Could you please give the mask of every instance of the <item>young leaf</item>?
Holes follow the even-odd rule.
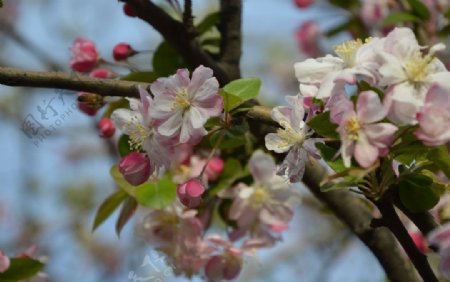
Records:
[[[177,187],[175,183],[171,180],[169,175],[166,175],[158,181],[153,183],[149,182],[143,184],[137,187],[136,194],[136,199],[139,204],[152,208],[157,209],[161,209],[171,204],[176,198],[176,191]]]
[[[419,0],[407,0],[410,6],[411,6],[412,12],[423,20],[425,21],[429,19],[431,14],[426,5]]]
[[[222,89],[219,90],[219,96],[220,94],[223,98],[224,104],[224,110],[227,112],[229,112],[236,108],[244,102],[242,99],[234,95],[227,92]]]
[[[168,76],[174,74],[177,70],[186,66],[185,62],[183,60],[180,56],[178,52],[171,47],[166,41],[163,41],[156,50],[153,57],[153,71],[159,76]]]
[[[261,87],[261,80],[258,78],[244,78],[242,79],[238,79],[231,82],[224,86],[221,94],[224,98],[224,106],[226,111],[230,111],[246,101],[257,97]]]
[[[220,20],[220,12],[215,12],[208,15],[196,26],[196,30],[199,35],[200,35],[206,32],[215,26],[219,24]]]
[[[118,141],[118,151],[120,156],[123,157],[127,155],[132,151],[130,147],[129,140],[130,140],[128,135],[122,134],[124,135],[121,135]]]
[[[403,204],[406,208],[412,212],[421,212],[428,211],[438,203],[440,196],[438,192],[434,189],[432,189],[433,179],[428,176],[421,174],[410,174],[402,179],[398,185],[400,199]]]
[[[8,269],[4,272],[0,274],[0,281],[5,282],[14,282],[26,280],[34,276],[45,267],[45,264],[37,260],[29,258],[10,258],[10,265]]]
[[[95,219],[93,224],[92,231],[93,231],[107,219],[117,208],[127,197],[128,195],[125,191],[121,190],[118,190],[107,198],[106,198],[97,211]]]
[[[317,133],[325,137],[336,139],[339,139],[339,136],[336,130],[338,126],[335,124],[331,123],[330,118],[330,112],[324,112],[315,116],[310,120],[306,124]]]
[[[138,204],[134,197],[129,196],[125,201],[121,208],[121,209],[115,228],[117,236],[120,237],[120,235],[121,231],[126,224],[131,218],[134,214],[138,206]]]
[[[346,168],[343,162],[342,158],[337,158],[334,160],[332,159],[336,156],[337,150],[334,149],[322,143],[316,143],[316,147],[320,152],[320,154],[325,161],[334,171],[338,173],[344,171]]]
[[[110,174],[113,178],[117,186],[123,190],[130,195],[130,196],[135,197],[137,187],[140,187],[138,186],[134,186],[129,183],[125,180],[123,176],[120,172],[117,165],[114,165],[110,170]]]
[[[122,77],[121,76],[121,80],[130,81],[143,82],[147,83],[151,83],[155,81],[158,77],[158,75],[154,72],[149,71],[147,72],[132,72]]]
[[[400,23],[411,22],[420,22],[421,19],[415,15],[407,12],[393,12],[388,16],[381,22],[380,26],[383,27],[400,24]]]
[[[450,178],[450,153],[446,146],[447,145],[442,145],[431,150],[428,155],[428,159],[438,166],[447,177]]]

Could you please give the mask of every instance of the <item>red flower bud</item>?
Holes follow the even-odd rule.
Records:
[[[106,68],[99,68],[90,72],[89,76],[94,78],[111,79],[117,77],[117,74],[111,70]]]
[[[205,189],[201,182],[195,178],[191,178],[191,179],[184,183],[178,186],[177,190],[177,194],[179,199],[181,203],[187,207],[192,208],[198,207],[200,204],[202,199],[201,198],[202,194],[204,193]]]
[[[80,111],[90,116],[92,116],[96,115],[97,111],[102,107],[104,103],[103,101],[103,97],[97,94],[85,92],[80,92],[76,95],[78,95],[77,102],[78,107]]]
[[[119,164],[119,170],[126,180],[131,184],[135,186],[139,185],[147,181],[151,174],[151,166],[150,161],[144,154],[137,152],[131,152],[131,153],[122,158]]]
[[[137,53],[129,44],[125,43],[120,43],[116,45],[113,50],[113,56],[116,61],[120,61],[125,60],[129,57],[134,55]]]
[[[205,273],[209,280],[210,281],[214,281],[231,280],[236,278],[239,274],[241,270],[243,262],[241,256],[237,256],[229,252],[228,254],[212,256],[207,263],[205,267]]]
[[[222,172],[224,168],[224,161],[219,157],[213,157],[208,163],[205,169],[205,176],[206,174],[208,180],[213,181],[214,181],[219,177]]]
[[[130,4],[126,3],[125,3],[123,7],[123,10],[125,14],[126,15],[130,17],[136,17],[137,15],[135,10]]]
[[[116,130],[115,125],[111,119],[105,117],[100,120],[98,124],[99,132],[100,137],[105,138],[109,138],[113,136]]]
[[[298,7],[304,9],[302,8],[306,8],[310,6],[314,1],[315,0],[294,0],[294,1],[297,6]]]
[[[73,47],[71,49],[72,53],[72,57],[70,61],[70,67],[74,70],[80,72],[88,72],[94,68],[98,64],[100,57],[97,50],[95,45],[92,41],[82,38],[77,38],[74,43]]]

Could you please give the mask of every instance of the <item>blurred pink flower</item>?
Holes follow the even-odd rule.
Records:
[[[195,208],[200,205],[200,204],[202,200],[201,195],[205,192],[205,188],[202,183],[198,180],[194,178],[191,178],[191,179],[184,183],[179,185],[177,189],[177,192],[178,198],[182,204],[189,208]]]
[[[6,254],[4,254],[0,249],[0,273],[7,271],[10,265],[10,260]]]
[[[75,40],[73,47],[71,49],[72,53],[72,57],[70,61],[70,67],[74,70],[80,72],[88,72],[92,70],[98,63],[100,59],[100,57],[96,48],[95,43],[87,39],[81,38],[80,37]]]
[[[310,20],[305,22],[298,28],[296,32],[296,36],[300,49],[306,56],[311,57],[316,57],[321,55],[321,51],[318,42],[320,32],[318,24],[314,21]]]

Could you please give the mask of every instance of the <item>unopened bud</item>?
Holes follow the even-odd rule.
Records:
[[[89,76],[95,78],[109,79],[116,78],[118,75],[116,73],[109,69],[105,68],[100,68],[96,69],[91,72],[90,72]]]
[[[201,182],[195,178],[191,178],[191,179],[184,183],[179,185],[177,190],[177,194],[179,199],[181,203],[187,207],[192,208],[198,207],[200,204],[202,199],[201,198],[202,194],[204,193],[205,189]]]
[[[294,0],[295,3],[297,7],[302,8],[302,9],[305,8],[309,7],[314,1],[315,0]]]
[[[212,256],[207,263],[205,267],[205,273],[209,280],[210,281],[216,281],[231,280],[236,278],[239,274],[241,270],[243,262],[241,256],[228,252],[227,254],[221,255]]]
[[[119,164],[119,170],[126,180],[131,184],[135,186],[139,185],[147,181],[151,174],[151,166],[150,161],[144,154],[137,152],[133,152],[122,158]]]
[[[137,15],[135,10],[130,4],[126,3],[125,3],[123,7],[123,10],[125,14],[126,15],[130,17],[136,17]]]
[[[217,180],[224,169],[224,160],[219,157],[212,157],[214,158],[210,159],[205,169],[205,176],[206,174],[208,180],[213,181]]]
[[[113,50],[113,56],[116,61],[121,61],[125,60],[129,57],[134,55],[137,53],[129,44],[125,43],[120,43],[116,45]]]
[[[99,132],[100,137],[105,138],[109,138],[113,136],[116,130],[115,125],[111,119],[105,117],[100,120],[98,124]]]
[[[95,45],[92,41],[82,38],[77,38],[74,43],[73,47],[71,49],[72,53],[72,57],[70,61],[70,67],[74,70],[80,72],[88,72],[92,70],[98,63],[100,59],[98,52]]]

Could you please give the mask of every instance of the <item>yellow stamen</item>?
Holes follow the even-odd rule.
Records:
[[[129,144],[131,149],[134,150],[141,150],[147,138],[151,137],[151,131],[146,127],[142,124],[138,122],[138,120],[137,116],[135,116],[131,118],[131,119],[125,126],[129,134]]]
[[[404,69],[407,75],[408,79],[411,83],[420,83],[425,81],[428,74],[430,65],[435,58],[431,55],[427,55],[423,56],[421,52],[417,51],[409,60],[404,63]]]
[[[302,144],[304,140],[304,135],[293,130],[291,126],[285,121],[283,121],[279,123],[283,128],[282,130],[281,128],[277,130],[277,134],[281,137],[282,141],[280,143],[280,147],[284,147],[289,145],[298,144]]]
[[[270,196],[266,190],[263,186],[258,185],[254,187],[255,191],[253,193],[250,197],[250,203],[253,208],[257,209],[261,207],[270,197]]]
[[[355,56],[358,49],[363,45],[363,41],[361,39],[358,39],[354,40],[346,41],[341,44],[335,46],[334,48],[335,52],[347,65],[347,67],[353,67],[355,64]],[[370,39],[366,39],[366,43],[372,39],[368,38]]]
[[[355,141],[358,140],[359,132],[361,128],[361,126],[357,118],[355,117],[353,117],[349,119],[345,125],[345,130],[347,135],[350,139]]]
[[[172,110],[182,109],[183,110],[189,107],[190,107],[191,104],[189,100],[188,99],[188,95],[185,89],[176,94],[176,96],[172,106]]]

